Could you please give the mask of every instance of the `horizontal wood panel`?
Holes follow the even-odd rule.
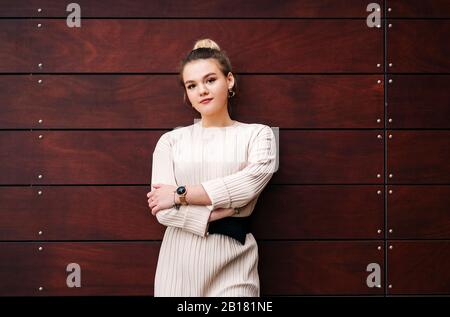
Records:
[[[259,197],[257,205],[252,216],[252,231],[257,239],[375,239],[384,237],[384,193],[383,186],[339,186],[325,185],[309,186],[305,185],[299,186],[281,186],[275,185],[266,189],[264,194]],[[270,228],[266,225],[270,223]]]
[[[152,295],[155,270],[160,246],[160,242],[107,242],[81,243],[71,242],[65,243],[35,242],[17,243],[0,243],[0,279],[2,283],[0,290],[0,296],[39,296],[62,295],[66,296],[77,295]],[[78,263],[81,270],[81,287],[67,287],[66,280],[70,273],[65,270],[70,263]]]
[[[29,72],[33,69],[38,68],[38,64],[34,65],[36,58],[32,56],[34,47],[33,46],[34,41],[33,36],[37,28],[37,23],[24,20],[8,20],[0,19],[0,41],[2,44],[0,47],[0,72],[18,72],[22,71]]]
[[[388,75],[394,81],[388,85],[388,97],[387,116],[393,121],[388,123],[389,127],[394,128],[440,128],[445,129],[450,128],[450,109],[449,105],[450,95],[450,76],[444,75]]]
[[[0,136],[0,146],[8,150],[0,158],[0,184],[143,184],[147,183],[150,187],[152,155],[157,141],[163,132],[159,131],[13,131],[1,131]]]
[[[388,249],[387,262],[388,268],[387,272],[388,276],[388,284],[392,286],[388,288],[388,294],[450,294],[450,241],[446,240],[436,241],[394,241],[387,242],[393,249]]]
[[[389,238],[406,238],[410,239],[431,238],[450,239],[450,214],[449,210],[450,202],[450,186],[440,186],[436,185],[432,186],[422,186],[416,185],[412,186],[388,185],[388,191],[392,191],[388,196],[387,206],[388,214],[388,227],[393,232],[388,232]]]
[[[383,184],[383,133],[378,131],[299,131],[289,130],[280,132],[280,148],[279,153],[280,165],[278,170],[272,178],[274,183],[295,184],[323,184],[338,183],[353,184],[357,183],[364,184]],[[381,134],[381,139],[377,136]]]
[[[2,242],[0,246],[0,277],[3,286],[0,290],[1,296],[23,295],[27,296],[52,295],[153,295],[153,283],[160,243],[156,242],[70,242],[66,243],[56,242]],[[382,288],[369,288],[365,282],[369,274],[366,270],[368,263],[379,263],[383,275],[384,250],[378,248],[382,243],[375,241],[352,241],[336,242],[323,241],[319,242],[259,242],[260,255],[259,266],[262,295],[311,294],[382,294]],[[69,274],[66,270],[68,263],[79,263],[81,270],[81,288],[67,288],[66,279]],[[44,288],[39,292],[39,286]]]
[[[387,132],[393,137],[388,139],[387,157],[388,174],[392,174],[392,178],[388,177],[388,182],[393,184],[398,183],[414,183],[419,184],[423,183],[440,184],[446,184],[450,183],[450,131],[443,130],[429,131],[403,131],[398,130]]]
[[[207,19],[171,19],[161,20],[121,19],[117,20],[95,19],[84,20],[81,28],[68,28],[65,20],[46,20],[42,19],[10,20],[0,20],[0,43],[0,72],[164,72],[177,72],[179,62],[190,50],[196,39],[204,37],[204,30],[208,30],[208,36],[216,41],[225,49],[233,63],[234,69],[240,72],[381,72],[381,68],[376,66],[383,60],[383,28],[369,28],[364,20],[348,20],[340,19],[318,20],[308,19],[302,20],[252,19],[248,20],[230,19],[221,20]],[[161,45],[161,43],[178,43],[175,45]],[[273,56],[277,56],[277,62],[273,63]],[[43,64],[42,69],[38,67],[39,62]]]
[[[75,2],[80,5],[82,17],[193,17],[197,18],[204,17],[229,17],[233,18],[242,17],[360,17],[367,17],[367,3],[356,0],[339,1],[331,0],[323,0],[319,2],[312,0],[285,0],[281,3],[273,0],[216,0],[212,1],[192,0],[151,1],[133,0],[117,0],[101,1],[79,0]],[[66,8],[67,4],[57,0],[1,0],[0,5],[0,17],[67,17]],[[39,13],[38,8],[42,8]]]
[[[173,128],[177,126],[193,124],[194,118],[201,115],[191,107],[183,103],[183,90],[178,84],[176,75],[158,75],[22,75],[0,76],[0,128],[119,128],[123,129],[152,128]]]
[[[388,22],[393,26],[387,29],[387,62],[392,63],[392,67],[388,67],[390,72],[418,72],[431,73],[450,72],[450,42],[447,37],[450,32],[450,20],[396,20]]]
[[[383,241],[342,241],[338,242],[320,241],[312,242],[266,242],[260,245],[260,264],[259,268],[261,281],[261,287],[266,295],[332,295],[363,294],[367,295],[383,294],[383,288],[368,288],[366,281],[367,277],[370,273],[365,270],[370,263],[379,263],[381,270],[381,281],[384,282],[384,260]]]
[[[183,90],[178,84],[176,75],[22,75],[0,76],[0,128],[162,128],[166,129],[193,123],[193,118],[200,117],[199,113],[190,106],[183,104]],[[244,122],[263,122],[268,125],[286,128],[384,128],[383,99],[384,95],[382,79],[379,75],[264,75],[236,74],[238,82],[238,91],[233,104],[232,117]]]
[[[159,224],[149,210],[146,194],[150,191],[150,187],[140,186],[35,186],[31,187],[0,187],[0,240],[117,240],[162,240],[165,227]]]
[[[283,128],[383,128],[384,99],[384,81],[381,75],[303,75],[241,76],[241,97],[235,104],[233,113],[244,122],[266,122],[272,126],[277,126]]]
[[[2,257],[0,274],[4,287],[0,291],[2,295],[142,295],[151,293],[159,243],[150,242],[116,243],[34,243],[0,243]],[[383,263],[383,249],[378,250],[379,243],[375,241],[324,242],[268,242],[260,243],[260,272],[263,294],[377,294],[382,289],[368,288],[365,282],[367,276],[366,267],[368,263]],[[433,294],[448,293],[449,278],[448,269],[450,252],[449,241],[390,241],[388,253],[388,282],[392,287],[388,289],[391,294]],[[78,263],[82,269],[82,288],[68,288],[65,283],[67,275],[65,269],[69,263]],[[44,287],[41,292],[38,287]]]
[[[34,168],[31,162],[34,154],[32,149],[34,141],[38,138],[38,134],[28,131],[12,132],[0,131],[0,184],[14,184],[18,183],[29,184],[33,181],[33,176],[37,177],[34,173]]]
[[[0,184],[149,184],[151,176],[151,158],[157,141],[163,132],[159,131],[1,131],[0,136],[0,145],[7,150],[0,158]],[[375,131],[288,131],[281,132],[279,142],[280,166],[270,182],[292,184],[303,183],[383,183],[383,139],[378,139],[379,132]]]
[[[148,206],[146,194],[150,189],[143,186],[34,186],[32,187],[0,187],[0,240],[157,240],[163,239],[164,228],[151,214]],[[349,238],[358,239],[376,239],[384,236],[384,198],[382,186],[281,186],[275,185],[267,187],[259,198],[252,216],[252,231],[257,239],[344,239]],[[267,231],[267,223],[271,223],[271,228]]]
[[[386,7],[392,9],[387,12],[387,17],[390,18],[448,18],[450,17],[450,2],[447,0],[429,0],[425,1],[421,0],[386,0]]]

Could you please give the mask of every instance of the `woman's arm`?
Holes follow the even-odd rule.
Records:
[[[166,207],[162,210],[158,210],[156,214],[159,222],[168,226],[176,226],[203,236],[207,232],[208,222],[234,215],[234,208],[242,207],[246,205],[260,193],[269,181],[276,169],[276,141],[272,129],[264,125],[257,133],[249,149],[249,163],[243,170],[227,176],[206,181],[198,185],[187,185],[187,206],[181,206],[179,210]],[[153,156],[152,179],[152,184],[167,184],[177,186],[173,172],[173,160],[168,135],[164,134],[158,142]],[[178,199],[175,194],[176,203],[179,203]]]
[[[234,208],[219,208],[214,210],[213,210],[210,215],[209,222],[211,222],[228,217],[232,216],[232,215],[236,214],[236,212]]]
[[[212,203],[210,198],[204,189],[202,185],[198,184],[200,185],[186,185],[187,194],[186,195],[186,201],[190,204],[207,205],[211,205]],[[176,199],[177,203],[179,203],[179,199],[177,196]]]
[[[187,202],[193,204],[210,205],[210,209],[223,208],[233,208],[242,207],[246,205],[253,199],[260,194],[269,181],[276,169],[276,153],[277,153],[275,136],[271,128],[267,126],[263,126],[258,132],[249,149],[249,164],[243,169],[236,173],[219,178],[212,179],[204,182],[198,185],[187,185]]]
[[[157,143],[153,154],[152,167],[151,192],[147,193],[147,197],[149,197],[149,205],[152,210],[152,214],[156,216],[157,220],[163,225],[177,227],[187,231],[201,236],[205,236],[207,231],[212,209],[201,205],[195,204],[183,205],[178,209],[173,206],[173,191],[177,186],[175,179],[172,152],[170,141],[168,133],[164,133],[160,138]],[[154,186],[158,184],[164,184],[160,187]]]

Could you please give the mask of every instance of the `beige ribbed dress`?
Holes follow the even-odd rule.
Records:
[[[240,213],[234,216],[245,217],[251,214],[256,204],[258,197],[271,178],[277,167],[277,144],[274,133],[270,127],[262,124],[249,124],[236,121],[232,126],[203,128],[201,120],[192,125],[172,130],[162,135],[158,141],[153,154],[152,171],[152,185],[158,183],[180,186],[201,184],[213,203],[209,206],[195,205],[182,206],[179,210],[171,208],[158,211],[156,218],[162,224],[167,226],[160,250],[155,279],[154,296],[260,296],[260,288],[258,272],[258,246],[252,234],[248,232],[244,246],[233,238],[219,234],[208,234],[208,220],[211,210],[218,208],[239,208]]]

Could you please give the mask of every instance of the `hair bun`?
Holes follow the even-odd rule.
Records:
[[[218,44],[214,41],[210,39],[206,38],[205,39],[197,40],[194,46],[193,50],[195,50],[199,48],[207,48],[214,49],[220,51],[220,48]]]

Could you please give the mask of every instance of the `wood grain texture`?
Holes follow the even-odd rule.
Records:
[[[450,72],[450,43],[447,36],[450,32],[450,20],[397,20],[389,22],[393,26],[387,29],[388,42],[387,51],[387,58],[388,62],[393,64],[389,71],[391,72],[422,73],[446,73]]]
[[[284,17],[295,18],[340,17],[349,18],[354,17],[365,18],[368,14],[366,10],[367,3],[356,0],[337,1],[333,0],[323,0],[319,2],[314,0],[285,0],[281,2],[270,0],[217,0],[213,1],[191,0],[150,1],[134,0],[110,0],[106,2],[102,1],[78,0],[83,17],[119,17],[182,18],[190,17],[195,18],[227,18]],[[65,11],[67,3],[56,0],[3,0],[0,4],[0,17],[65,17],[69,14]],[[42,9],[39,13],[38,8]]]
[[[389,127],[393,128],[412,129],[419,128],[446,129],[450,129],[450,109],[449,105],[450,95],[450,76],[446,75],[392,75],[387,76],[394,81],[387,85],[388,91],[388,96],[387,117],[393,120],[391,124],[388,120]]]
[[[446,130],[426,131],[398,131],[387,131],[392,137],[387,139],[387,146],[388,174],[393,174],[392,178],[388,178],[389,184],[400,184],[404,183],[411,184],[446,184],[450,183],[450,166],[448,163],[450,160],[450,131]]]
[[[0,184],[60,184],[150,184],[152,152],[162,131],[7,131],[0,133],[0,144],[6,151],[0,157]],[[270,182],[289,184],[313,183],[378,184],[383,183],[383,139],[379,139],[380,131],[299,131],[289,130],[280,133],[279,148],[280,167]]]
[[[369,273],[365,270],[370,263],[378,263],[381,269],[382,279],[384,279],[383,272],[384,250],[382,241],[348,241],[334,242],[324,241],[292,242],[266,242],[260,246],[261,272],[261,287],[265,293],[270,295],[277,294],[290,295],[294,294],[311,295],[359,294],[370,295],[382,294],[384,289],[375,287],[371,288],[367,286],[366,279]]]
[[[252,231],[257,239],[381,239],[384,235],[384,195],[383,186],[369,185],[318,185],[314,186],[302,185],[298,186],[290,185],[274,185],[266,189],[259,199],[252,217]]]
[[[131,240],[162,240],[164,229],[151,214],[146,195],[150,188],[143,186],[36,186],[28,187],[0,187],[0,240]]]
[[[387,12],[387,17],[390,18],[450,18],[450,2],[446,0],[430,0],[426,1],[416,0],[386,0],[386,7],[392,10]]]
[[[3,174],[0,178],[0,184],[107,184],[146,184],[150,187],[152,154],[157,141],[163,132],[141,131],[7,131],[0,133],[0,144],[5,151],[0,157],[0,170]]]
[[[364,20],[326,19],[321,20],[309,19],[224,19],[167,19],[155,20],[133,19],[84,19],[81,28],[68,28],[65,20],[49,19],[10,20],[0,20],[0,40],[3,44],[0,48],[0,72],[51,73],[70,72],[80,73],[93,72],[143,72],[172,73],[177,72],[181,60],[191,49],[195,40],[203,37],[207,29],[209,37],[226,46],[226,51],[233,62],[234,70],[240,72],[297,72],[302,73],[319,72],[328,73],[341,72],[354,73],[381,72],[381,68],[377,67],[377,63],[382,63],[383,49],[383,28],[369,28]],[[17,40],[16,34],[22,34],[21,42],[31,43],[16,50]],[[38,68],[38,63],[43,63],[42,69]],[[36,27],[40,23],[42,27]]]
[[[2,283],[0,290],[0,296],[69,296],[118,295],[153,295],[153,289],[154,273],[156,269],[156,263],[160,242],[91,242],[87,243],[71,242],[31,242],[27,243],[13,242],[0,244],[1,255],[0,268],[0,279]],[[69,263],[77,263],[81,270],[81,287],[68,287],[66,281],[69,274],[66,270]]]
[[[168,129],[192,124],[194,118],[200,118],[200,114],[190,106],[183,103],[183,89],[179,86],[176,75],[88,75],[20,75],[0,76],[0,128],[15,129],[39,128],[50,129],[139,129]],[[383,77],[378,75],[266,75],[236,74],[238,85],[238,91],[233,101],[232,116],[243,122],[261,122],[274,127],[291,128],[384,128],[383,97],[383,83],[377,83]],[[37,80],[43,81],[40,85]]]
[[[5,241],[34,240],[56,241],[61,240],[159,240],[163,238],[164,229],[151,214],[148,206],[146,194],[150,189],[144,186],[51,186],[15,187],[0,187],[0,239]],[[356,185],[342,186],[285,186],[273,185],[266,188],[258,200],[256,207],[252,215],[252,231],[257,239],[377,239],[383,237],[384,217],[384,195],[382,186],[360,186]],[[266,224],[271,223],[269,231]]]
[[[0,244],[1,259],[0,264],[0,278],[4,287],[0,288],[0,295],[5,296],[47,296],[51,295],[62,296],[97,295],[152,295],[154,275],[160,242],[31,242],[27,243],[9,242]],[[363,241],[325,242],[314,241],[310,242],[260,242],[260,254],[259,269],[261,277],[261,291],[262,295],[287,294],[357,294],[374,295],[383,293],[382,288],[369,288],[365,282],[368,274],[366,270],[368,263],[379,263],[383,273],[384,249],[377,249],[383,242],[375,241]],[[81,288],[69,288],[65,282],[69,273],[65,269],[69,263],[78,263],[81,269]]]
[[[388,231],[388,237],[392,239],[450,239],[450,215],[449,211],[450,201],[450,186],[446,185],[410,185],[406,186],[398,185],[388,185],[388,192],[393,191],[387,197],[388,216],[387,217],[388,229],[392,229],[392,233]]]
[[[450,294],[450,273],[447,266],[450,262],[450,241],[446,240],[434,241],[405,241],[393,240],[388,242],[388,246],[392,246],[392,249],[388,248],[387,260],[388,270],[387,272],[388,276],[387,283],[393,287],[388,288],[388,294],[436,294]]]
[[[380,131],[368,131],[336,130],[322,131],[300,130],[289,130],[280,132],[280,167],[272,179],[275,183],[293,184],[383,184],[383,152],[384,140],[379,138]]]

